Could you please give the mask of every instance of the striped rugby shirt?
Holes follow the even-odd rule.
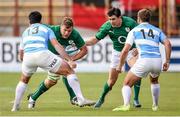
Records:
[[[162,43],[166,38],[165,34],[158,28],[148,23],[145,22],[140,24],[139,25],[130,31],[127,37],[126,43],[130,44],[131,46],[134,42],[135,43],[139,53],[139,57],[142,58],[161,58],[161,56],[159,48],[159,43]]]
[[[33,24],[24,31],[22,35],[22,40],[20,45],[20,49],[24,50],[24,53],[32,53],[41,51],[46,50],[48,50],[48,40],[54,39],[56,38],[54,32],[49,28],[42,24],[36,23],[34,24]]]

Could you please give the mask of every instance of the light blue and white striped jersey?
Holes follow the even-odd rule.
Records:
[[[50,40],[54,38],[54,39],[56,38],[54,32],[49,28],[44,25],[39,23],[34,23],[36,24],[33,24],[24,31],[22,35],[22,39],[20,47],[20,49],[24,50],[24,53],[31,53],[40,51],[45,50],[49,49],[48,48],[47,45],[48,47],[48,42],[49,38]]]
[[[161,58],[161,56],[159,48],[159,43],[162,43],[166,38],[165,34],[158,28],[148,23],[142,23],[130,31],[127,37],[126,42],[127,43],[131,45],[134,43],[135,43],[139,53],[139,57],[142,58]]]

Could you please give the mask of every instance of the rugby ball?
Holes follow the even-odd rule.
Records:
[[[76,46],[68,45],[70,46],[66,46],[65,49],[65,50],[68,54],[69,55],[71,56],[76,54],[80,51],[79,50]]]

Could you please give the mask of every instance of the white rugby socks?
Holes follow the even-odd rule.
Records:
[[[78,98],[84,99],[83,95],[82,94],[79,82],[77,77],[76,74],[71,74],[67,76],[67,79],[69,84],[73,90],[75,94]]]
[[[128,85],[124,85],[126,86],[123,86],[122,90],[122,94],[124,102],[125,107],[126,106],[130,104],[131,90],[131,89]]]
[[[21,81],[17,84],[16,88],[15,95],[14,105],[13,108],[19,106],[22,99],[22,98],[27,86],[28,85]]]
[[[158,106],[158,102],[160,90],[160,84],[151,84],[151,91],[152,95],[153,105]]]

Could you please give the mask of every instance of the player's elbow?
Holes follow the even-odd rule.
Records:
[[[99,40],[95,37],[93,37],[87,40],[86,41],[86,46],[90,46],[95,45]]]
[[[86,46],[84,50],[85,56],[88,52],[88,50]]]
[[[172,46],[170,40],[168,43],[168,47],[171,48]]]
[[[88,51],[87,46],[84,46],[82,49],[84,57],[86,54],[87,56]]]
[[[86,55],[88,53],[88,49],[86,45],[84,46],[79,50],[83,52],[83,55]]]
[[[171,42],[168,40],[167,40],[164,42],[164,46],[170,48],[172,47]]]

